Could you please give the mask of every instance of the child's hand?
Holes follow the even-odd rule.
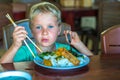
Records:
[[[69,32],[71,36],[71,43],[70,44],[74,46],[78,51],[89,56],[93,55],[93,54],[83,43],[80,39],[77,33],[75,32],[70,31],[66,31],[64,32],[67,40],[68,42],[67,35]]]
[[[15,27],[13,34],[13,45],[18,48],[22,45],[22,41],[25,40],[27,33],[25,30],[25,28],[20,26],[18,27],[19,26]]]
[[[69,43],[67,37],[68,32],[71,36],[71,43],[69,44],[74,45],[80,42],[81,41],[77,33],[72,31],[67,31],[69,30],[65,31],[64,32],[64,33],[66,37],[68,43]]]

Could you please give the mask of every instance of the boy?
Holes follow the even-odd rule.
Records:
[[[61,23],[61,13],[59,9],[54,5],[48,2],[44,2],[36,4],[31,7],[29,16],[30,22],[30,27],[34,37],[36,41],[37,46],[41,48],[43,52],[56,50],[57,49],[61,47],[63,47],[67,49],[69,49],[69,45],[62,44],[60,43],[56,43],[57,36],[60,34],[61,27],[59,26]],[[7,63],[23,61],[32,61],[34,58],[31,54],[27,47],[26,46],[22,46],[22,41],[25,40],[27,33],[24,28],[24,27],[19,26],[14,29],[13,36],[13,43],[9,49],[3,56],[0,61],[2,63]],[[70,44],[75,47],[78,51],[89,56],[93,54],[85,47],[85,46],[81,41],[78,36],[76,32],[68,31],[64,31],[65,37],[69,32],[71,36],[71,42]],[[40,52],[31,44],[29,44],[30,47],[35,55],[40,54]]]

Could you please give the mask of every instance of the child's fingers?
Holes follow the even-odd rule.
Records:
[[[28,32],[26,32],[24,27],[15,27],[13,34],[13,38],[14,42],[15,45],[20,46],[22,45],[22,41],[25,40],[27,33]]]
[[[15,29],[13,33],[19,33],[17,34],[22,33],[27,34],[27,33],[24,27],[15,27]]]
[[[13,37],[16,36],[23,36],[23,37],[27,35],[27,33],[24,28],[25,27],[16,27],[13,33]]]

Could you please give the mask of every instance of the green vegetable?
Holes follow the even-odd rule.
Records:
[[[46,56],[51,55],[52,56],[56,53],[53,52],[44,52],[40,54],[38,54],[39,57],[43,59],[45,55]]]

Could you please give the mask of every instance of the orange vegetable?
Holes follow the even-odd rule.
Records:
[[[44,59],[43,64],[47,66],[52,66],[52,64],[50,60]]]

